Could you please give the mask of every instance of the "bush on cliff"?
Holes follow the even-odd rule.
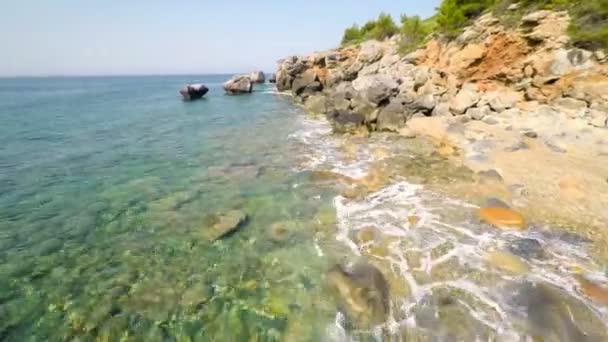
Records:
[[[401,39],[399,43],[399,52],[402,54],[406,54],[420,47],[425,41],[428,36],[433,33],[437,24],[434,16],[427,19],[423,20],[418,16],[412,16],[402,15],[401,18],[401,30],[400,28]]]
[[[368,21],[361,28],[356,24],[345,30],[341,43],[344,45],[355,44],[369,39],[383,40],[391,37],[398,33],[399,29],[389,14],[381,13],[377,19]]]
[[[464,27],[490,7],[495,3],[495,0],[443,0],[437,10],[437,22],[439,31],[448,37],[452,38],[458,35]]]
[[[575,4],[571,7],[570,12],[572,19],[569,29],[569,33],[575,46],[588,49],[596,49],[601,48],[608,49],[608,0],[574,0]]]

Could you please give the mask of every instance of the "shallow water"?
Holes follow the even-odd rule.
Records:
[[[518,340],[526,336],[574,336],[577,329],[600,339],[606,337],[607,310],[576,291],[574,265],[597,282],[607,281],[601,265],[589,256],[583,241],[564,241],[552,232],[559,228],[537,225],[525,233],[500,232],[479,224],[474,217],[475,205],[434,192],[419,184],[418,172],[431,179],[446,179],[445,171],[417,158],[413,143],[385,136],[357,141],[355,152],[343,150],[344,139],[332,136],[327,122],[306,118],[289,98],[261,85],[253,95],[224,96],[219,85],[227,76],[176,77],[6,79],[0,81],[0,340],[233,340],[290,341],[408,339],[417,340]],[[323,277],[335,263],[346,263],[363,257],[382,270],[391,287],[391,314],[385,326],[363,331],[348,325]],[[403,166],[385,187],[356,200],[341,197],[335,182],[317,182],[310,175],[316,170],[328,170],[354,178],[363,177],[377,163],[420,165],[421,171]],[[487,251],[504,249],[511,240],[529,236],[541,241],[548,259],[524,261],[531,271],[513,275],[486,262]],[[203,237],[211,215],[238,208],[249,216],[248,223],[229,237],[213,243]],[[212,88],[203,101],[182,103],[176,93],[183,83],[200,81]],[[376,241],[362,243],[354,238],[358,230],[372,227],[379,231]],[[538,308],[526,308],[527,296],[547,298]],[[550,312],[561,312],[561,301],[567,302],[568,317]],[[565,332],[553,325],[568,326],[569,320],[576,323]],[[389,153],[380,157],[374,150],[385,147]],[[408,216],[416,216],[417,223],[408,222]],[[542,289],[527,284],[547,284]]]

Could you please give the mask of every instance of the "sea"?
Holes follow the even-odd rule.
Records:
[[[177,76],[0,78],[0,341],[370,341],[393,340],[440,341],[518,341],[534,337],[606,336],[608,310],[579,292],[570,265],[585,268],[593,279],[607,281],[601,264],[586,252],[584,239],[568,239],[541,225],[523,234],[489,230],[474,219],[475,205],[428,189],[419,178],[440,171],[441,161],[420,161],[411,142],[386,135],[351,141],[333,135],[326,119],[307,115],[288,95],[277,92],[272,84],[256,85],[252,94],[233,96],[224,94],[222,83],[232,75],[183,75]],[[326,280],[329,269],[362,261],[373,263],[385,275],[391,292],[389,313],[381,326],[361,328],[348,320],[352,312]],[[541,242],[546,258],[524,260],[525,274],[487,264],[487,251],[504,249],[514,241],[528,238]],[[365,178],[372,166],[381,161],[402,166],[386,185],[356,199],[341,194],[344,180]],[[209,239],[209,230],[218,216],[236,210],[247,216],[234,232],[218,239]],[[188,83],[203,83],[211,90],[202,100],[182,102],[178,90]],[[370,240],[361,238],[363,231],[379,233]]]

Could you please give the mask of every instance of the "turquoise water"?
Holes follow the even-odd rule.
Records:
[[[313,241],[315,214],[331,213],[331,194],[326,190],[301,186],[308,176],[293,169],[299,148],[287,139],[298,127],[299,110],[285,97],[272,93],[270,86],[258,86],[253,95],[225,96],[220,85],[228,76],[212,76],[60,78],[0,79],[0,340],[129,339],[142,340],[233,339],[276,340],[289,329],[289,319],[309,315],[307,332],[313,331],[311,324],[333,319],[331,310],[319,308],[314,298],[322,298],[319,274],[327,261],[318,257]],[[202,236],[209,216],[232,209],[242,210],[250,216],[246,227],[229,238],[212,244]],[[211,90],[203,100],[191,103],[181,102],[177,89],[189,82],[204,82]],[[286,239],[269,239],[269,226],[278,221],[297,228]]]

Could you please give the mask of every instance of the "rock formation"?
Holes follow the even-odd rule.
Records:
[[[236,94],[251,93],[253,88],[253,83],[249,75],[237,75],[232,78],[223,84],[224,90],[229,94]]]
[[[338,132],[357,131],[362,125],[370,131],[399,131],[412,116],[466,116],[473,119],[493,122],[491,118],[510,110],[532,110],[540,105],[547,105],[595,127],[606,127],[608,118],[608,70],[606,54],[569,47],[566,32],[570,18],[566,12],[538,11],[524,16],[518,28],[505,28],[498,19],[489,14],[483,15],[454,40],[449,41],[439,38],[431,39],[420,49],[405,56],[398,55],[396,39],[383,42],[369,41],[361,44],[312,54],[308,56],[292,56],[280,61],[276,75],[278,91],[292,91],[297,99],[316,112],[324,110]]]
[[[207,87],[202,84],[191,84],[186,86],[185,86],[179,91],[183,98],[183,100],[188,101],[196,100],[202,98],[209,90]]]
[[[250,74],[250,78],[253,83],[259,83],[257,84],[265,83],[266,79],[265,74],[261,71],[255,71]]]

